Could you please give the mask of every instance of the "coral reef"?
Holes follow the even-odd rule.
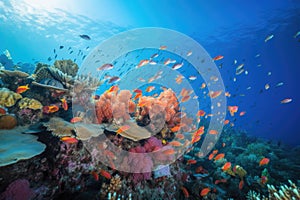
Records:
[[[71,60],[70,59],[68,60],[56,60],[54,63],[54,67],[58,69],[64,73],[70,76],[75,77],[77,73],[79,68],[78,65]]]
[[[84,92],[88,92],[90,93],[95,91],[102,83],[99,79],[94,78],[88,75],[79,75],[75,77],[75,81],[73,91],[78,95],[82,95],[78,93]]]
[[[105,183],[102,184],[101,190],[101,194],[100,194],[102,199],[103,199],[109,195],[110,192],[110,195],[116,193],[117,195],[120,190],[121,190],[122,186],[122,182],[121,177],[117,174],[111,178],[109,184]]]
[[[17,101],[23,97],[21,95],[9,90],[10,89],[5,88],[1,88],[0,91],[0,106],[9,107],[10,107],[14,106]]]
[[[18,123],[16,117],[13,115],[8,114],[0,116],[0,129],[14,129],[12,128],[16,127],[17,123]]]
[[[30,98],[24,97],[26,98],[22,98],[18,103],[19,108],[22,109],[29,108],[27,109],[37,110],[42,109],[43,105],[37,100]]]
[[[24,179],[19,179],[14,181],[13,181],[0,196],[0,200],[28,200],[34,197],[34,192],[30,188],[30,184],[28,180]]]
[[[103,128],[101,125],[95,124],[87,124],[79,122],[75,124],[68,122],[61,118],[57,117],[53,117],[47,122],[42,124],[47,128],[47,131],[51,131],[54,136],[62,137],[66,136],[75,137],[81,140],[87,140],[91,138],[91,137],[95,137],[100,135],[103,134]]]
[[[37,137],[33,135],[26,134],[22,134],[22,131],[26,129],[26,127],[20,127],[10,130],[0,130],[0,142],[1,140],[0,147],[1,151],[0,160],[0,167],[3,166],[18,162],[19,160],[28,159],[40,154],[41,153],[45,150],[46,146],[46,145],[37,141]]]
[[[120,124],[130,119],[130,117],[129,113],[135,110],[130,110],[129,107],[131,95],[130,91],[126,90],[123,90],[118,93],[112,92],[106,92],[100,96],[99,100],[95,103],[96,109],[96,114],[98,121],[98,123],[108,122],[112,122],[112,119],[116,121]]]

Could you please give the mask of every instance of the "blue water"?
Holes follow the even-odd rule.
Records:
[[[183,33],[199,42],[211,56],[223,55],[224,59],[216,62],[217,66],[223,64],[220,70],[226,89],[232,94],[228,101],[228,105],[238,105],[241,112],[246,110],[246,115],[242,116],[228,117],[238,129],[245,130],[248,134],[296,145],[300,144],[300,129],[297,122],[300,117],[299,101],[300,97],[299,89],[300,81],[299,77],[300,71],[299,57],[300,49],[300,36],[293,38],[300,29],[300,2],[295,0],[274,1],[266,0],[257,2],[253,1],[242,2],[237,0],[223,1],[212,0],[207,2],[195,1],[136,1],[104,1],[88,0],[83,2],[69,0],[63,1],[56,0],[49,2],[43,2],[36,0],[5,0],[0,3],[0,48],[1,52],[8,49],[11,54],[14,64],[19,63],[24,71],[33,71],[35,62],[53,63],[55,59],[76,59],[76,63],[81,64],[84,58],[91,50],[102,42],[115,34],[134,28],[151,27],[160,27],[172,29]],[[248,71],[248,75],[243,74],[235,76],[235,68],[234,61],[245,64],[244,68]],[[91,40],[87,41],[79,37],[80,33],[90,35]],[[286,98],[293,98],[292,102],[288,104],[281,104],[280,101]],[[270,41],[264,42],[265,38],[271,34],[275,35]],[[285,83],[280,87],[274,87],[279,82]],[[266,83],[270,84],[270,89],[264,89]],[[6,68],[12,67],[12,62]],[[236,82],[232,80],[236,77]]]

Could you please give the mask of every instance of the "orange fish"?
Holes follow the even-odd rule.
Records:
[[[137,68],[139,68],[143,66],[148,64],[150,61],[148,59],[144,59],[143,61],[142,59],[136,67]]]
[[[44,106],[43,108],[43,112],[48,114],[51,113],[57,112],[59,109],[60,108],[56,105],[52,105],[48,106]]]
[[[204,126],[200,126],[198,130],[194,133],[194,136],[199,136],[203,135],[204,131]]]
[[[131,128],[130,127],[129,125],[124,125],[120,127],[116,132],[118,134],[119,134]]]
[[[199,136],[193,136],[191,142],[193,144],[197,142],[201,139],[201,138],[200,134]]]
[[[60,140],[66,143],[71,144],[77,143],[79,141],[77,139],[72,137],[66,136],[64,138],[63,136]]]
[[[242,111],[242,113],[241,111],[239,115],[242,116],[246,114],[246,111]]]
[[[76,123],[82,121],[82,117],[74,117],[69,121],[72,123]]]
[[[200,196],[204,197],[205,196],[211,191],[210,188],[205,188],[201,190],[200,195]]]
[[[150,92],[154,90],[156,88],[153,86],[148,86],[146,89],[147,92]]]
[[[117,92],[119,89],[118,85],[114,85],[112,86],[105,92],[109,93],[113,92]]]
[[[132,92],[137,93],[142,93],[142,90],[138,89],[136,89]]]
[[[229,124],[230,121],[228,119],[224,121],[224,125],[225,125]]]
[[[214,159],[216,161],[221,159],[224,158],[225,154],[223,153],[221,153],[217,155],[216,156]]]
[[[97,172],[93,171],[92,170],[91,174],[95,180],[96,181],[100,180],[99,179],[99,176]]]
[[[115,67],[111,64],[109,63],[105,63],[107,64],[104,64],[96,69],[98,70],[96,71],[109,70],[110,70],[114,68]]]
[[[239,183],[239,188],[241,191],[244,185],[244,181],[242,179]]]
[[[183,134],[177,133],[175,137],[182,140],[183,139],[185,138]]]
[[[189,194],[188,190],[184,187],[182,185],[181,189],[183,193],[185,198],[189,198]]]
[[[175,80],[177,84],[181,84],[182,83],[182,79],[185,77],[181,75],[177,75],[176,79]]]
[[[206,83],[202,83],[201,88],[202,89],[204,89],[206,87]]]
[[[198,111],[196,116],[200,116],[201,117],[205,115],[205,111],[201,110]]]
[[[214,130],[210,130],[209,133],[209,134],[214,135],[218,134],[218,131]]]
[[[182,143],[181,143],[177,141],[172,141],[168,143],[171,145],[177,147],[182,146]]]
[[[219,56],[215,56],[213,59],[214,61],[223,59],[225,57],[221,55],[217,55]]]
[[[141,97],[142,95],[142,93],[137,93],[133,99],[135,100]]]
[[[212,98],[215,98],[221,95],[222,93],[222,91],[210,91],[208,95]]]
[[[218,150],[215,150],[212,152],[215,156],[218,152]]]
[[[168,155],[173,155],[175,153],[174,149],[168,149],[164,151],[163,150],[163,154]]]
[[[187,164],[196,164],[197,162],[197,161],[193,159],[189,159],[188,161],[187,159]]]
[[[187,102],[190,98],[190,96],[188,94],[187,96],[183,96],[181,100],[182,103]]]
[[[178,132],[180,130],[181,126],[180,124],[178,125],[177,125],[169,129],[173,132]]]
[[[212,160],[214,158],[215,154],[211,153],[208,158],[210,160]]]
[[[66,111],[68,110],[68,106],[67,102],[65,98],[64,98],[62,99],[61,100],[62,104],[62,108]]]
[[[28,84],[24,86],[19,86],[16,91],[16,93],[20,94],[28,90],[29,89],[30,89],[28,86]]]
[[[232,96],[231,95],[229,92],[225,92],[225,96],[228,97]]]
[[[228,106],[228,110],[229,110],[231,116],[234,116],[234,112],[235,114],[238,110],[238,106]]]
[[[269,163],[270,159],[268,158],[262,158],[259,163],[259,166],[267,165]]]
[[[158,48],[161,50],[166,50],[167,48],[167,46],[163,45]]]
[[[231,162],[226,162],[222,167],[221,169],[224,171],[226,171],[230,169],[231,167]]]
[[[111,179],[111,174],[108,172],[102,169],[100,171],[100,175],[101,175],[107,179]]]

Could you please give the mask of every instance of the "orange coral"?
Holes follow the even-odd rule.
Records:
[[[131,98],[132,94],[127,90],[123,90],[118,93],[114,92],[106,92],[100,96],[99,100],[96,103],[96,113],[98,121],[98,123],[106,122],[110,122],[114,119],[115,119],[122,122],[130,119],[130,117],[129,113],[134,112],[135,110],[135,106],[134,102],[131,101]]]

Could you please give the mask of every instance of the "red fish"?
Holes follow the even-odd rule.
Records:
[[[268,182],[268,178],[265,176],[261,176],[260,182],[264,185]]]
[[[146,89],[147,92],[150,92],[154,90],[156,88],[153,86],[148,86]]]
[[[105,64],[104,64],[98,68],[97,67],[97,71],[108,70],[114,69],[112,68],[115,66],[111,65],[113,64],[107,63]]]
[[[234,115],[238,110],[238,106],[228,106],[228,110],[229,110],[231,116],[235,116]]]
[[[211,190],[211,189],[207,187],[207,188],[202,189],[200,193],[200,196],[205,197],[203,196],[207,196],[207,195]]]
[[[108,172],[102,169],[101,171],[100,169],[100,175],[108,179],[111,179],[111,174]]]
[[[221,153],[217,155],[216,156],[214,159],[216,161],[221,159],[224,158],[225,154],[223,153]]]
[[[269,163],[270,159],[268,158],[262,158],[259,163],[259,166],[267,165]]]
[[[50,105],[48,106],[44,106],[43,108],[43,112],[48,114],[51,113],[57,112],[59,109],[60,108],[56,105]]]
[[[215,56],[213,59],[214,61],[223,59],[225,57],[221,55],[217,55],[219,56]]]
[[[164,151],[163,150],[163,154],[168,155],[173,155],[175,153],[174,149],[168,149]]]
[[[7,112],[5,108],[0,106],[0,115],[5,115]]]
[[[205,115],[205,111],[201,110],[199,110],[196,115],[196,116],[200,116],[201,117]]]
[[[64,98],[62,99],[61,100],[62,104],[62,108],[66,111],[68,110],[68,106],[67,102],[65,98]]]
[[[209,133],[209,134],[214,135],[218,134],[218,131],[214,130],[210,130]]]
[[[117,92],[119,89],[118,85],[114,85],[112,86],[105,92],[109,93],[113,92]]]
[[[66,136],[64,138],[63,136],[60,140],[66,143],[71,144],[77,143],[79,141],[77,139],[72,137]]]
[[[241,191],[244,185],[244,181],[242,179],[239,183],[239,188]]]
[[[28,90],[29,89],[30,89],[28,86],[28,84],[24,86],[19,86],[16,91],[16,93],[20,94]]]
[[[185,198],[189,198],[189,194],[188,190],[184,187],[182,185],[181,189],[183,193]]]
[[[130,127],[129,125],[124,125],[120,127],[116,132],[118,134],[119,134],[131,128]]]
[[[196,164],[197,162],[197,161],[193,159],[189,159],[188,161],[187,159],[187,164],[191,164],[189,165],[193,164]]]
[[[168,143],[171,145],[177,147],[182,146],[182,143],[181,143],[177,141],[172,141]]]
[[[139,68],[143,66],[148,64],[149,62],[149,60],[148,59],[144,59],[143,61],[142,59],[136,67],[137,68]]]
[[[74,117],[69,121],[72,123],[76,123],[82,121],[82,117]]]
[[[215,98],[221,95],[222,93],[222,91],[210,91],[208,95],[212,98]]]
[[[99,179],[99,176],[97,172],[93,171],[92,170],[91,174],[95,180],[96,181],[100,180]]]
[[[225,171],[229,170],[231,167],[231,162],[227,162],[222,166],[222,170]]]

